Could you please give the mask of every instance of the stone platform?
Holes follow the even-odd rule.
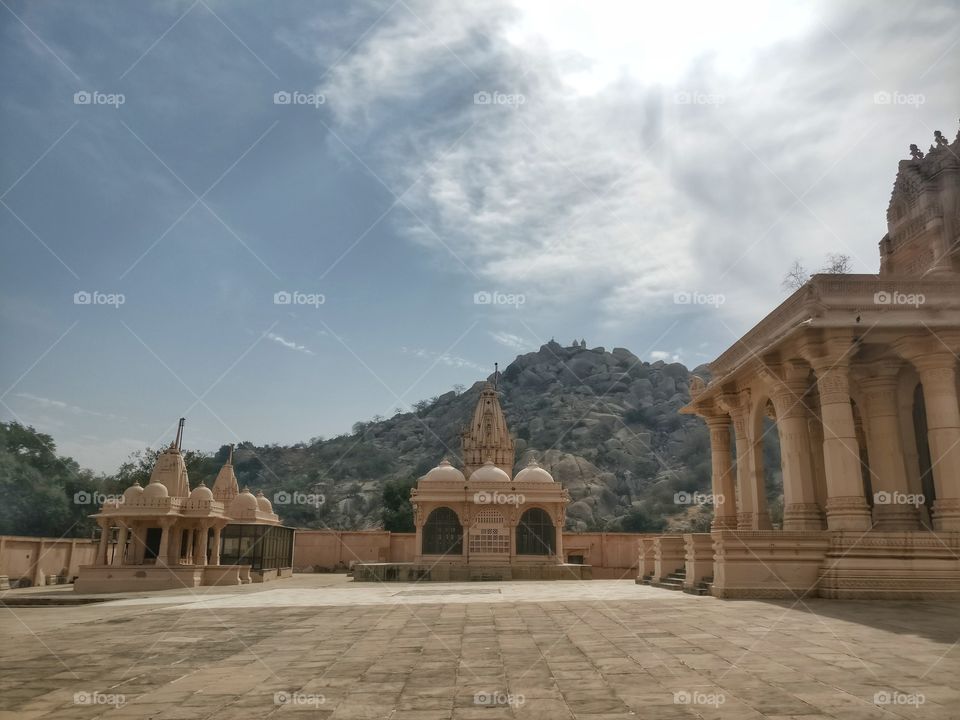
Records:
[[[574,564],[558,564],[468,565],[445,563],[359,563],[353,566],[353,579],[359,582],[410,582],[433,581],[447,582],[480,581],[540,580],[592,580],[590,565]]]

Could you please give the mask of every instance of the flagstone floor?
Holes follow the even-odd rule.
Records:
[[[548,720],[568,718],[806,718],[960,718],[960,607],[948,604],[866,603],[805,599],[801,601],[722,601],[636,585],[631,581],[389,584],[355,583],[341,575],[299,575],[273,584],[127,595],[103,604],[63,607],[0,607],[0,718],[155,718],[162,720],[312,717],[340,719],[526,718]]]

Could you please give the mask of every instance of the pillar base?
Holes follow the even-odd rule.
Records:
[[[960,499],[953,498],[935,499],[932,513],[934,530],[938,531],[951,532],[960,531]]]
[[[921,530],[919,511],[916,507],[899,505],[875,505],[873,510],[874,530],[881,532],[908,532]]]
[[[809,503],[793,503],[785,506],[783,518],[783,531],[819,531],[824,529],[824,520],[822,511],[818,505]]]
[[[829,530],[869,531],[872,526],[872,516],[864,498],[860,496],[835,496],[827,499],[827,525]]]

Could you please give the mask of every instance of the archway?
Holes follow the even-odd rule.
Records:
[[[463,551],[463,528],[456,513],[448,507],[441,507],[432,511],[424,524],[422,532],[422,555],[461,555]]]
[[[541,555],[548,556],[555,554],[556,540],[556,529],[551,518],[547,512],[540,508],[531,508],[524,512],[517,527],[516,534],[516,551],[518,555]]]

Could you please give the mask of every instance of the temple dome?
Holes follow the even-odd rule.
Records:
[[[462,472],[451,464],[448,460],[444,459],[439,465],[429,471],[423,479],[424,482],[443,481],[450,481],[465,482],[465,477]]]
[[[169,495],[167,487],[162,482],[152,482],[143,490],[143,497],[152,499],[157,498],[167,498]]]
[[[144,494],[144,489],[138,482],[126,489],[123,494],[123,503],[134,502],[141,498]]]
[[[268,498],[263,495],[262,491],[258,491],[256,497],[258,508],[261,512],[269,513],[273,512],[271,503]]]
[[[552,475],[538,464],[535,459],[531,459],[528,465],[518,473],[514,478],[514,482],[554,482]]]
[[[213,501],[213,494],[211,490],[202,483],[191,492],[189,497],[191,501]]]
[[[496,465],[492,460],[488,460],[481,467],[476,469],[470,476],[470,481],[489,481],[510,482],[510,476],[503,470]]]
[[[257,499],[248,489],[244,489],[244,491],[238,494],[231,504],[230,508],[231,514],[250,512],[254,512],[260,509]]]

